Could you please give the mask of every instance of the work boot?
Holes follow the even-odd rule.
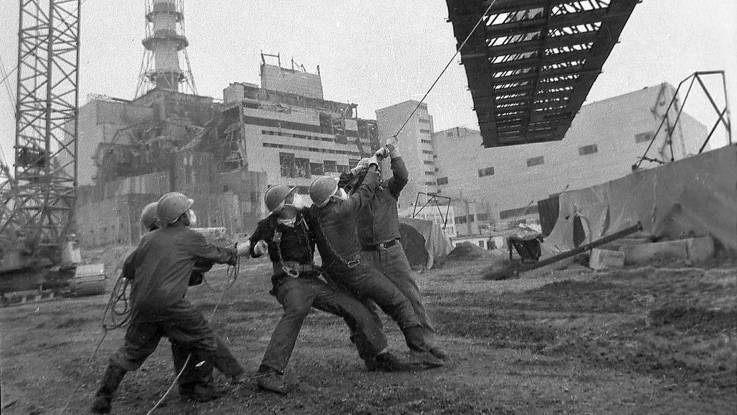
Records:
[[[201,385],[197,384],[192,389],[184,388],[180,388],[179,392],[180,396],[183,400],[188,400],[198,402],[206,402],[214,400],[219,398],[225,394],[225,391],[216,390],[213,386],[209,385]]]
[[[374,359],[366,361],[366,365],[369,371],[395,372],[408,371],[412,370],[413,366],[409,363],[403,362],[396,356],[389,352],[385,352],[376,356]]]
[[[258,375],[257,386],[262,389],[265,390],[280,394],[286,394],[286,385],[283,379],[283,375],[277,371],[273,369],[269,368],[261,369],[260,367]]]
[[[96,394],[91,410],[94,413],[102,414],[111,412],[111,403],[113,396],[124,376],[126,372],[124,369],[115,366],[109,365],[104,373],[100,386]]]
[[[439,359],[444,360],[444,361],[448,359],[448,356],[446,352],[441,349],[437,346],[432,346],[429,351],[431,354]]]
[[[411,350],[410,355],[411,359],[429,368],[441,367],[444,366],[444,362],[429,351],[419,350]]]

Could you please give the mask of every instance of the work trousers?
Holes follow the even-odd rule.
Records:
[[[210,357],[211,361],[193,350],[185,344],[180,343],[170,340],[175,373],[183,372],[178,381],[179,391],[185,393],[190,393],[194,390],[195,386],[210,387],[213,383],[213,367],[224,368],[238,368],[240,365],[226,345],[219,337],[216,337],[217,345],[215,352]],[[182,368],[190,355],[186,368],[182,372]],[[236,375],[241,372],[235,372]]]
[[[370,300],[374,302],[388,315],[395,321],[403,332],[408,346],[412,350],[428,350],[429,346],[421,335],[418,336],[418,330],[421,331],[421,324],[415,313],[409,300],[393,282],[367,262],[360,261],[357,266],[350,268],[346,266],[339,265],[331,267],[328,271],[331,281],[340,287],[344,287],[363,300]]]
[[[361,252],[361,260],[371,265],[394,283],[401,292],[410,302],[417,318],[423,330],[423,333],[427,342],[434,342],[436,332],[422,302],[420,290],[412,277],[412,270],[403,248],[399,241],[389,247],[385,248],[380,246],[373,250],[365,250]],[[375,311],[374,307],[370,310]]]
[[[387,348],[387,340],[381,329],[377,324],[371,312],[359,301],[348,292],[331,286],[314,276],[302,276],[298,278],[284,277],[275,284],[274,294],[285,311],[275,328],[261,364],[282,373],[286,367],[293,350],[304,320],[312,308],[327,312],[342,317],[354,334],[352,337],[361,358],[368,361]]]
[[[150,320],[143,316],[134,313],[127,329],[123,346],[110,357],[110,364],[126,371],[136,370],[142,365],[146,358],[154,352],[162,337],[168,337],[174,346],[180,349],[186,349],[185,360],[188,353],[192,353],[194,358],[189,359],[195,364],[204,360],[229,377],[240,375],[245,369],[234,359],[225,345],[218,340],[201,313],[197,310],[187,301],[183,299],[159,314],[155,320]]]

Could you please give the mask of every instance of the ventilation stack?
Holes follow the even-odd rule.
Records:
[[[146,37],[142,42],[145,49],[141,67],[141,71],[136,93],[136,97],[140,96],[154,88],[178,92],[197,93],[187,53],[188,40],[185,35],[183,0],[146,0]],[[186,65],[186,71],[180,67],[180,54],[183,55]]]

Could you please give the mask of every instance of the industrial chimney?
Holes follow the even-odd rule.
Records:
[[[180,92],[186,92],[197,93],[187,53],[188,40],[185,35],[183,5],[183,0],[146,0],[146,36],[142,42],[145,49],[142,63],[140,76],[136,92],[136,98],[154,88]],[[181,70],[179,54],[184,54],[187,70]],[[185,90],[180,91],[180,86]]]

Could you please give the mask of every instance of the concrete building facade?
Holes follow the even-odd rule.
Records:
[[[672,129],[676,116],[676,107],[668,114],[664,113],[675,91],[670,84],[662,84],[585,105],[574,120],[563,141],[484,149],[479,131],[460,127],[439,131],[431,136],[437,171],[437,193],[452,198],[458,235],[485,234],[496,229],[504,229],[504,223],[527,218],[537,220],[537,201],[565,191],[595,185],[627,175],[643,153],[664,118],[672,130],[672,155],[675,160],[696,154],[707,133],[706,127],[684,112],[678,124]],[[671,147],[664,127],[655,139],[649,157],[667,161],[671,159]],[[645,162],[643,168],[657,166],[657,163]]]
[[[299,89],[280,86],[281,91],[246,83],[231,83],[224,91],[224,108],[223,113],[225,129],[222,139],[226,148],[231,151],[224,156],[234,167],[241,167],[251,171],[265,173],[269,185],[286,184],[298,186],[299,192],[305,194],[315,176],[328,175],[336,176],[356,165],[361,158],[370,156],[378,147],[378,131],[376,121],[355,118],[355,104],[343,103],[317,98],[314,94],[300,95],[289,91]]]

